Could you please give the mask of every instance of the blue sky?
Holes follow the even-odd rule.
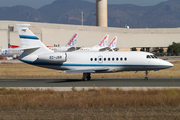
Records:
[[[45,5],[50,4],[54,1],[56,0],[0,0],[0,7],[5,6],[9,6],[9,7],[17,5],[25,5],[35,8],[39,8]],[[167,1],[169,0],[108,0],[108,3],[111,4],[132,4],[142,6],[150,6],[158,4],[158,3]],[[83,0],[86,1],[94,2],[97,0]]]

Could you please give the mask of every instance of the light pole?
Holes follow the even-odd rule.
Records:
[[[10,32],[14,31],[14,27],[13,26],[9,26],[8,24],[8,49],[10,46]]]
[[[83,12],[81,12],[81,18],[82,20],[81,21],[83,26]]]
[[[96,18],[96,13],[92,13],[92,16],[93,14]]]

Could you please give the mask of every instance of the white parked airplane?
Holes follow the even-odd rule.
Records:
[[[117,36],[115,36],[109,44],[108,46],[110,49],[110,51],[118,51],[119,49],[120,48],[116,48],[117,40]]]
[[[22,50],[18,50],[14,48],[9,48],[5,49],[0,49],[0,56],[3,57],[11,57],[15,58],[21,54],[22,54],[23,51]]]
[[[61,52],[72,51],[76,50],[77,39],[78,35],[76,32],[74,35],[65,46],[59,47],[49,47],[47,46],[48,48],[56,52]],[[23,52],[23,50],[14,49],[14,48],[18,48],[19,46],[10,45],[14,47],[11,48],[3,49],[0,48],[0,56],[3,57],[11,57],[16,58],[16,57],[21,55]]]
[[[97,45],[93,47],[80,47],[78,51],[104,51],[108,49],[108,46],[107,46],[109,35],[105,35],[98,45]]]
[[[49,47],[50,49],[56,52],[65,52],[69,51],[69,52],[77,50],[76,49],[76,47],[78,35],[76,32],[74,35],[65,46],[57,47]]]
[[[22,44],[21,49],[25,51],[18,57],[18,59],[26,63],[42,67],[60,70],[65,72],[68,73],[83,73],[83,80],[90,80],[91,78],[91,73],[108,73],[112,72],[133,71],[146,71],[146,78],[147,80],[148,71],[152,70],[157,71],[161,69],[164,69],[172,67],[174,65],[166,61],[159,59],[154,55],[152,53],[144,52],[131,51],[125,52],[121,51],[113,52],[108,51],[100,52],[81,52],[77,51],[73,52],[55,52],[49,49],[27,28],[31,25],[27,24],[18,24],[17,27],[18,31]]]

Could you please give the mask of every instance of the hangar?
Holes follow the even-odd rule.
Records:
[[[16,28],[16,24],[31,24],[30,30],[31,29],[34,33],[35,35],[39,37],[42,42],[47,46],[55,46],[53,45],[61,46],[65,45],[74,33],[79,33],[77,46],[91,47],[92,46],[97,45],[102,38],[105,34],[109,34],[109,42],[114,36],[118,36],[118,40],[117,45],[120,49],[121,50],[132,50],[130,49],[134,47],[137,48],[147,48],[147,52],[151,48],[158,48],[162,47],[165,48],[169,46],[173,42],[180,42],[180,28],[139,28],[135,29],[129,28],[120,28],[104,27],[94,26],[72,25],[62,24],[42,23],[34,22],[14,21],[0,21],[0,46],[3,48],[8,48],[8,44],[14,45],[18,45],[20,46],[21,44],[18,33]]]

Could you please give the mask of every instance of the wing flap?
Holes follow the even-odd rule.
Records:
[[[108,68],[99,68],[95,69],[89,69],[75,70],[67,70],[63,72],[70,73],[95,73],[99,71],[106,71],[110,69]],[[63,71],[59,71],[57,72],[61,72]]]
[[[66,73],[95,73],[95,71],[93,70],[67,70]]]

